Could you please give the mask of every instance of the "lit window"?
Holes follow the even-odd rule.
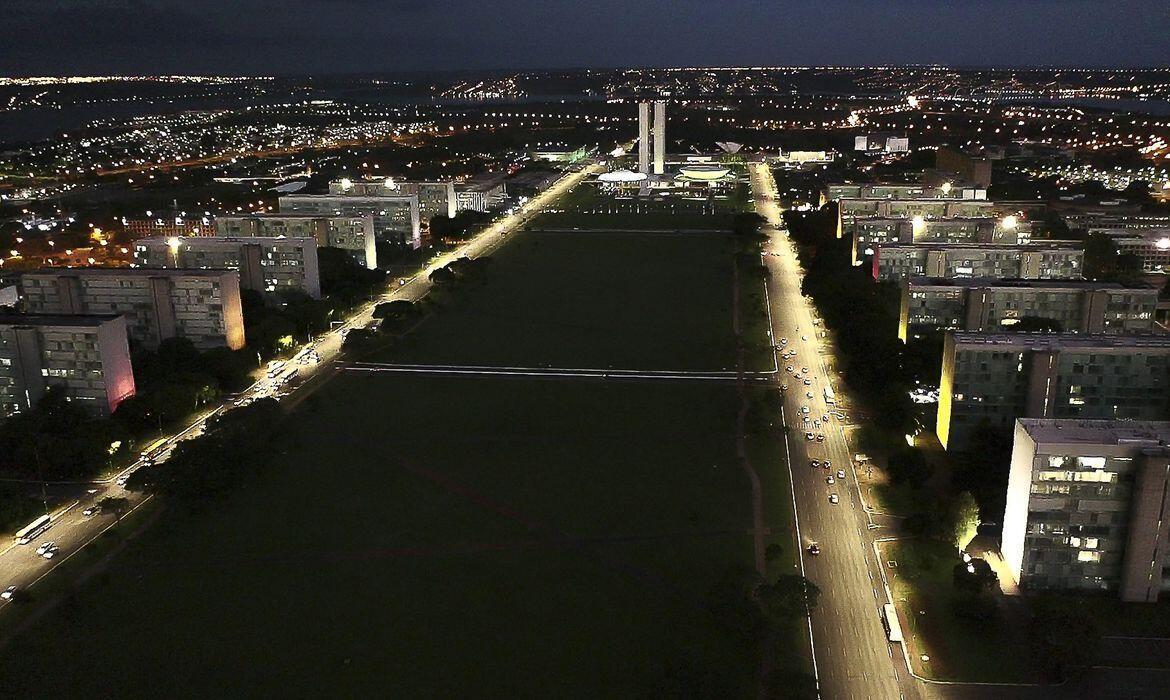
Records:
[[[1100,552],[1088,551],[1083,550],[1078,552],[1077,559],[1078,562],[1091,562],[1095,563],[1100,561]]]

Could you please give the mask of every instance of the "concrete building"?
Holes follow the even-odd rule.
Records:
[[[943,172],[953,174],[956,179],[985,188],[990,187],[992,172],[992,161],[988,158],[968,154],[953,148],[941,147],[936,151],[936,169]]]
[[[885,133],[873,133],[855,136],[854,151],[896,153],[909,151],[909,141],[908,136]]]
[[[911,220],[918,218],[927,221],[954,219],[984,219],[995,218],[1002,219],[1013,215],[1019,220],[1025,219],[1018,204],[993,202],[983,199],[958,199],[936,198],[912,199],[894,199],[882,197],[859,198],[839,197],[838,204],[837,238],[841,238],[849,225],[858,220],[870,218],[879,219],[890,219],[897,218]]]
[[[214,225],[211,216],[190,216],[184,213],[162,213],[144,217],[122,218],[122,224],[132,240],[144,237],[160,236],[165,237],[179,236],[184,237],[207,236],[214,235]]]
[[[312,238],[254,237],[246,238],[215,237],[207,238],[174,238],[149,238],[136,241],[134,245],[135,264],[139,267],[157,269],[213,269],[238,271],[240,288],[268,294],[278,294],[285,291],[299,290],[314,298],[321,298],[316,239]]]
[[[662,100],[654,102],[654,120],[653,129],[654,139],[653,158],[654,162],[653,169],[656,176],[665,174],[666,146],[666,103]]]
[[[1131,288],[1115,283],[1074,280],[941,279],[918,277],[909,279],[902,286],[899,338],[905,342],[914,332],[932,329],[993,332],[1010,329],[1024,318],[1041,318],[1057,321],[1063,331],[1092,334],[1150,333],[1154,330],[1154,317],[1158,302],[1158,290],[1145,287]]]
[[[959,218],[928,220],[921,217],[907,218],[859,218],[845,225],[845,234],[853,238],[853,263],[871,258],[877,246],[893,243],[918,243],[993,244],[1015,245],[1029,243],[1032,233],[1032,223],[1013,216],[999,218]]]
[[[650,174],[650,162],[651,144],[650,137],[651,115],[651,106],[649,102],[638,102],[638,109],[639,129],[638,146],[639,172],[645,174]]]
[[[944,344],[936,433],[947,450],[966,450],[976,429],[983,425],[996,429],[1008,429],[1016,418],[1071,418],[1156,420],[1170,414],[1170,337],[1060,334],[1007,334],[948,332]]]
[[[933,199],[952,200],[986,200],[986,189],[954,186],[946,183],[939,186],[933,186],[920,183],[838,183],[828,184],[821,194],[821,204],[842,199],[862,199],[929,200]]]
[[[1006,565],[1023,590],[1115,591],[1126,602],[1156,602],[1161,592],[1170,589],[1170,481],[1170,422],[1021,419],[1016,421],[1001,545]]]
[[[1161,273],[1170,273],[1170,228],[1130,228],[1108,229],[1092,227],[1090,233],[1109,237],[1117,248],[1119,254],[1137,256],[1141,261],[1144,272]]]
[[[15,307],[19,301],[19,293],[16,284],[10,284],[0,279],[0,307]]]
[[[1036,243],[1018,246],[987,244],[971,245],[940,243],[900,244],[875,246],[872,261],[873,279],[902,281],[915,277],[932,277],[948,279],[964,278],[1039,279],[1073,279],[1082,277],[1084,251],[1066,242]]]
[[[354,181],[347,179],[336,180],[329,183],[329,194],[336,196],[389,197],[404,196],[417,196],[421,217],[427,220],[437,215],[453,218],[457,210],[455,186],[454,181],[413,181],[384,178],[374,180]]]
[[[222,216],[215,219],[215,235],[222,237],[264,237],[315,238],[318,247],[334,247],[347,251],[357,263],[369,269],[377,269],[377,256],[373,214],[350,216],[324,216],[309,214],[258,214],[242,216]]]
[[[163,340],[174,337],[187,338],[200,350],[222,347],[238,350],[245,345],[244,325],[239,288],[239,273],[231,270],[182,270],[76,268],[72,269],[47,269],[23,274],[19,279],[21,293],[27,312],[43,314],[118,314],[125,316],[130,339],[149,349],[155,349]]]
[[[374,219],[374,232],[376,240],[402,246],[421,247],[421,227],[422,215],[418,196],[406,194],[354,194],[352,189],[344,194],[302,195],[287,195],[279,197],[279,209],[282,214],[307,214],[329,216],[353,216],[372,215]],[[353,187],[364,183],[355,183]]]
[[[456,210],[485,212],[503,205],[507,198],[508,194],[505,182],[506,172],[481,179],[474,179],[456,185]]]
[[[36,404],[51,387],[62,386],[67,399],[99,415],[110,415],[121,402],[135,394],[135,383],[131,362],[125,317],[113,315],[11,315],[0,315],[0,418],[25,411]]]

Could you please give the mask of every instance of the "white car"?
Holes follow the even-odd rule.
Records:
[[[781,388],[782,391],[787,391],[788,389],[788,385],[787,383],[783,383],[780,388]]]
[[[811,459],[811,466],[814,468],[818,468],[820,467],[820,463],[818,459]]]
[[[40,545],[34,552],[39,556],[44,556],[46,553],[48,551],[56,545],[53,541],[49,541]]]
[[[101,511],[101,507],[95,504],[87,508],[82,512],[85,517],[91,517],[97,514]]]
[[[802,379],[805,386],[811,386],[812,382],[812,380],[811,379],[806,377],[806,378]]]
[[[837,471],[837,475],[838,479],[845,479],[845,472],[842,468]]]
[[[832,485],[835,483],[835,479],[833,475],[829,474],[826,478],[826,483],[830,485]]]
[[[808,336],[806,335],[802,335],[802,341],[808,341]]]
[[[2,592],[0,592],[0,599],[11,600],[14,596],[17,590],[17,585],[10,585]]]
[[[829,503],[834,505],[839,503],[839,499],[837,494],[835,493],[829,495]]]
[[[42,557],[46,559],[50,559],[54,557],[59,550],[59,546],[53,545],[42,554]]]
[[[823,461],[823,464],[826,469],[831,468],[831,462],[828,458]]]
[[[812,399],[814,398],[813,394],[810,392],[806,392],[806,397],[811,400]]]
[[[811,432],[806,432],[805,437],[807,441],[811,441],[815,439],[813,433]]]
[[[786,338],[781,338],[780,341],[781,345],[787,345],[788,341],[788,339]]]
[[[129,475],[124,475],[117,478],[115,482],[117,486],[125,486],[128,481]]]
[[[824,442],[826,436],[822,433],[818,433],[815,438],[817,442]]]
[[[800,412],[804,414],[808,414],[810,412],[808,407],[806,406],[802,406],[800,410]]]
[[[828,424],[830,420],[830,416],[827,413],[822,415],[822,421],[826,424]]]
[[[790,373],[792,373],[794,372],[794,368],[791,364],[786,367],[786,371]]]
[[[802,367],[801,370],[801,374],[807,374],[809,371],[810,370],[806,367]]]

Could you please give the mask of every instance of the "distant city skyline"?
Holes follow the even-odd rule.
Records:
[[[761,2],[757,0],[647,0],[637,3],[598,0],[588,3],[541,0],[414,2],[406,0],[244,0],[228,4],[207,0],[17,0],[6,4],[0,30],[0,74],[150,74],[175,73],[286,74],[486,69],[548,69],[578,67],[940,64],[954,66],[1004,66],[1135,67],[1168,65],[1165,38],[1170,32],[1170,9],[1145,0],[844,0]]]

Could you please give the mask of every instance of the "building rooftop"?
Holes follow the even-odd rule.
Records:
[[[1104,350],[1117,349],[1123,350],[1138,349],[1170,349],[1170,336],[1149,334],[1133,335],[1112,335],[1061,333],[993,333],[956,331],[951,333],[956,345],[965,345],[1000,346],[1013,349],[1030,349],[1044,351],[1056,351],[1064,349],[1082,349],[1087,348]]]
[[[1076,443],[1118,445],[1131,443],[1148,444],[1153,447],[1165,447],[1170,440],[1170,422],[1159,421],[1106,420],[1059,419],[1018,418],[1017,422],[1036,443]]]
[[[0,314],[0,326],[43,326],[50,327],[54,326],[73,327],[97,327],[122,317],[118,315],[75,314]]]
[[[1046,240],[1038,241],[1034,239],[1025,244],[989,243],[953,242],[906,242],[874,243],[875,247],[883,249],[903,248],[951,250],[1018,250],[1027,251],[1050,250],[1074,251],[1081,252],[1083,244],[1079,241],[1067,240]]]
[[[285,200],[334,200],[359,201],[363,200],[378,201],[396,201],[400,202],[417,201],[418,195],[414,194],[355,194],[341,193],[335,194],[325,193],[323,194],[301,194],[283,195],[278,199]]]
[[[216,278],[226,275],[238,275],[238,271],[223,269],[126,268],[78,267],[80,268],[46,268],[22,273],[18,276],[35,276],[58,277],[64,276],[145,277],[203,277]]]
[[[1149,292],[1157,294],[1157,289],[1145,285],[1129,286],[1116,282],[1087,280],[1082,278],[1074,279],[1028,279],[981,277],[953,279],[921,276],[909,278],[910,287],[951,287],[974,288],[992,287],[999,288],[1031,288],[1051,290],[1058,289],[1086,290],[1111,289],[1130,289]]]
[[[233,215],[225,215],[217,216],[216,218],[225,220],[238,219],[312,219],[333,218],[356,219],[364,219],[371,214],[328,214],[304,212],[290,213],[284,213],[266,212],[264,213],[253,213]]]
[[[221,246],[232,243],[245,244],[276,244],[284,242],[290,243],[315,244],[316,239],[312,237],[260,236],[254,237],[213,236],[201,236],[197,237],[174,237],[181,245],[189,247],[193,245],[210,247]],[[134,244],[170,245],[171,237],[154,236],[135,240]]]

